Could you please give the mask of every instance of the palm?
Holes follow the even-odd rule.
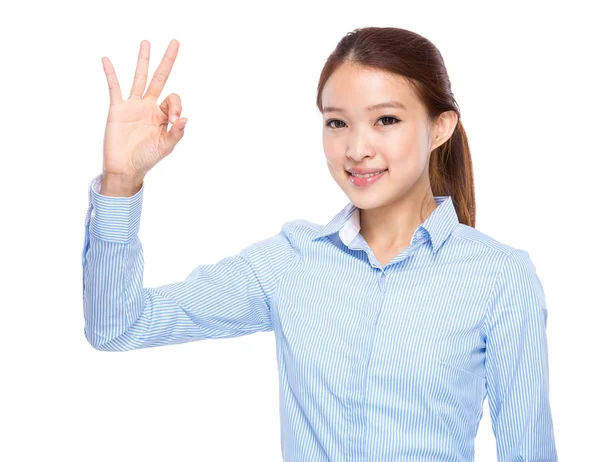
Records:
[[[104,142],[104,170],[110,172],[132,177],[139,173],[143,173],[157,163],[169,153],[164,151],[164,139],[167,132],[168,118],[153,101],[146,99],[132,99],[110,107],[106,126]]]

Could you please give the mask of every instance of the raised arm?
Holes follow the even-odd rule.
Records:
[[[107,351],[121,351],[214,338],[235,337],[255,332],[272,330],[270,298],[280,279],[298,260],[298,255],[289,242],[286,224],[279,234],[249,246],[236,255],[226,257],[213,264],[204,264],[197,267],[182,281],[153,288],[143,287],[143,250],[138,234],[140,223],[144,185],[133,197],[108,197],[100,194],[101,175],[92,180],[89,190],[89,205],[85,223],[84,249],[82,254],[83,276],[84,333],[87,340],[95,349]]]
[[[493,431],[496,438],[498,462],[553,462],[557,460],[549,395],[548,353],[546,333],[547,313],[544,291],[528,253],[522,250],[514,249],[507,257],[497,279],[486,320],[486,386]]]

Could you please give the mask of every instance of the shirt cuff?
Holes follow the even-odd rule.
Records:
[[[99,239],[107,241],[128,243],[137,236],[140,226],[144,186],[143,182],[141,189],[134,195],[130,197],[121,197],[105,196],[100,194],[102,175],[100,174],[93,179],[89,186],[89,199],[90,205],[89,228],[90,234]]]

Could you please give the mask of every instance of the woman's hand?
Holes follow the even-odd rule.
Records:
[[[172,151],[184,134],[183,129],[188,119],[181,118],[182,104],[179,96],[172,92],[160,105],[156,103],[172,69],[179,47],[179,42],[174,39],[170,43],[145,93],[150,55],[150,43],[145,40],[141,42],[133,85],[128,99],[124,101],[121,94],[121,89],[114,69],[108,57],[103,57],[102,61],[108,84],[110,96],[110,104],[104,138],[103,171],[103,179],[110,177],[112,182],[136,184],[141,185],[144,177],[149,170]],[[171,129],[167,132],[168,122],[172,123]]]

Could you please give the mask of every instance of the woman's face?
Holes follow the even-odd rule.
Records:
[[[361,209],[370,209],[389,204],[407,196],[409,192],[421,191],[424,195],[429,187],[428,165],[431,149],[431,134],[432,126],[427,118],[425,108],[416,97],[403,77],[381,71],[368,69],[345,63],[330,76],[322,91],[323,115],[323,146],[329,170],[333,178],[353,203]],[[387,169],[378,180],[365,187],[357,186],[348,172],[349,168],[362,168]],[[405,107],[381,107],[369,110],[368,106],[391,101],[402,103]]]

